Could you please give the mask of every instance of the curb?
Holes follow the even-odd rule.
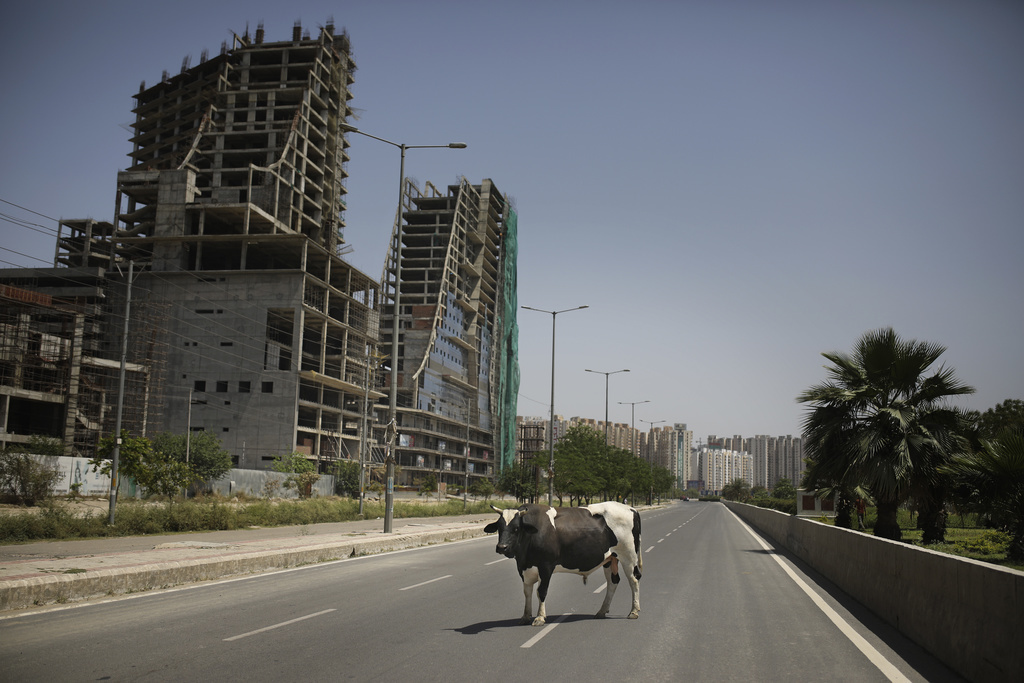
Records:
[[[146,564],[127,568],[91,570],[78,574],[58,574],[27,579],[0,582],[0,612],[50,604],[75,602],[97,597],[106,597],[140,592],[190,583],[206,581],[381,553],[485,536],[480,526],[463,527],[367,539],[352,539],[297,548],[241,553],[232,556]]]

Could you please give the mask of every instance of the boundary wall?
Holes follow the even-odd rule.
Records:
[[[750,505],[723,501],[727,508],[777,542],[888,623],[970,681],[985,682],[1023,681],[1024,673],[1024,573],[965,558],[961,558]]]
[[[110,491],[110,477],[93,470],[90,465],[90,459],[82,457],[32,455],[36,460],[57,468],[61,475],[54,487],[53,495],[65,495],[69,493],[71,484],[81,484],[80,494],[84,496],[108,496]],[[229,496],[240,491],[255,497],[263,497],[265,483],[269,480],[283,482],[287,475],[270,470],[246,470],[233,468],[220,478],[204,482],[203,486],[224,496]],[[334,496],[334,475],[321,474],[320,478],[312,487],[313,494],[319,496]],[[131,497],[141,493],[131,478],[122,476],[118,495]],[[274,498],[298,498],[297,490],[277,486]]]

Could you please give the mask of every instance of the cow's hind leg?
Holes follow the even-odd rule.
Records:
[[[639,577],[640,573],[638,563],[638,558],[630,558],[622,561],[623,570],[632,593],[632,606],[627,618],[632,619],[637,619],[640,611],[639,590]]]
[[[608,613],[611,601],[620,579],[618,571],[618,559],[613,555],[603,566],[606,581],[605,598],[599,610],[595,616],[598,618],[604,618]]]

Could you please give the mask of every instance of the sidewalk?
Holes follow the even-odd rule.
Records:
[[[0,546],[0,616],[8,616],[11,610],[143,591],[340,559],[483,536],[483,527],[494,519],[491,513],[461,516],[394,519],[390,535],[383,532],[383,519],[284,527],[184,534],[33,543]]]

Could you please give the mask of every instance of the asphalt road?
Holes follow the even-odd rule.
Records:
[[[643,512],[644,575],[641,581],[641,614],[638,620],[624,619],[629,607],[628,585],[621,583],[606,620],[592,618],[602,601],[600,572],[585,586],[578,576],[555,575],[547,601],[548,626],[520,626],[524,595],[514,564],[495,553],[493,537],[314,565],[285,571],[0,618],[0,681],[179,681],[183,679],[246,681],[476,681],[486,678],[512,682],[545,680],[746,681],[840,680],[845,681],[957,681],[962,680],[812,572],[754,534],[724,506],[691,502]]]

